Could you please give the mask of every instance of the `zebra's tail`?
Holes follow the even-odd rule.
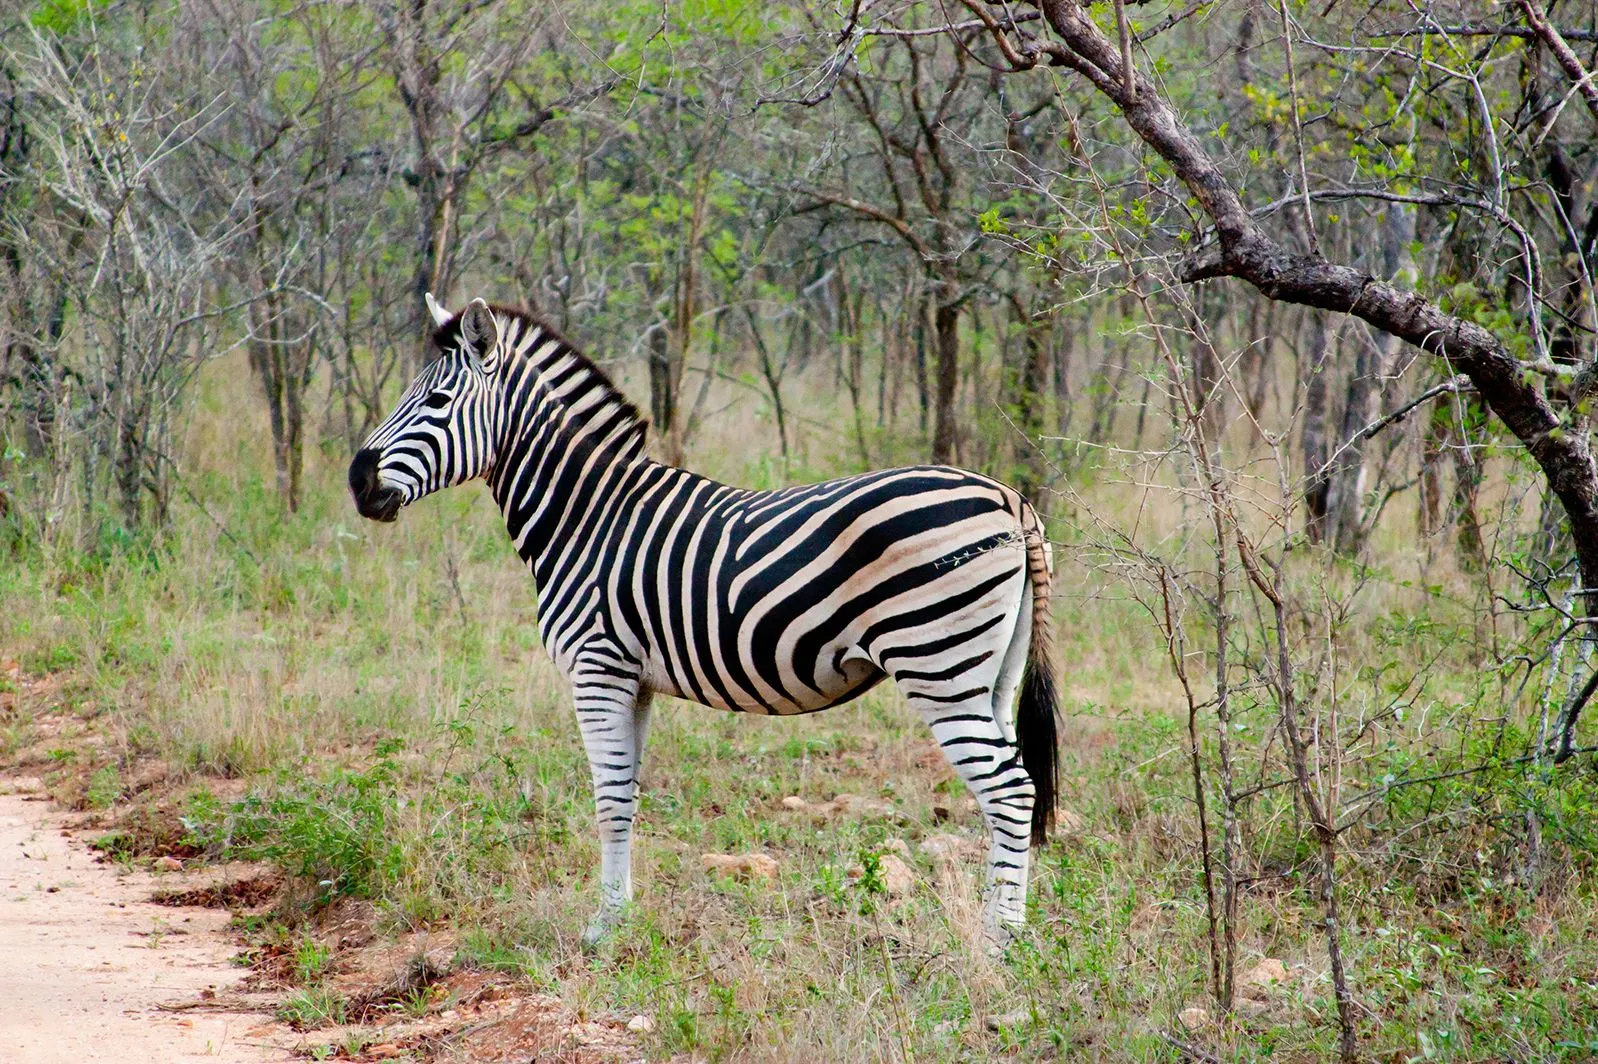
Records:
[[[1053,643],[1050,620],[1051,551],[1034,512],[1024,506],[1025,533],[1033,612],[1028,655],[1022,678],[1016,720],[1016,733],[1022,764],[1035,789],[1030,839],[1034,845],[1044,844],[1054,823],[1059,781],[1057,712],[1058,699],[1051,660]]]

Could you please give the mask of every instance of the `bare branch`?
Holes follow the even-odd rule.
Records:
[[[1455,37],[1497,37],[1527,39],[1537,36],[1535,31],[1523,27],[1509,26],[1490,26],[1482,24],[1465,24],[1452,26],[1420,26],[1371,34],[1374,39],[1387,39],[1432,36]],[[1564,39],[1584,42],[1598,42],[1598,32],[1582,30],[1564,30],[1558,31]]]
[[[1549,49],[1586,103],[1595,120],[1598,120],[1598,86],[1594,82],[1594,73],[1587,70],[1559,30],[1550,23],[1546,14],[1537,0],[1516,0],[1532,31]]]

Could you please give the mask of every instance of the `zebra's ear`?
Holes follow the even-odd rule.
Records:
[[[451,320],[452,315],[438,303],[431,292],[427,292],[425,296],[426,307],[434,321],[436,326],[443,326]]]
[[[469,346],[482,364],[485,371],[491,373],[496,369],[498,332],[491,310],[482,298],[473,299],[461,316],[460,335],[465,344]]]

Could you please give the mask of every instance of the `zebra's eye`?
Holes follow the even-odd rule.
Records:
[[[452,396],[448,393],[441,390],[435,390],[427,396],[422,405],[427,408],[436,410],[443,409],[448,406]]]

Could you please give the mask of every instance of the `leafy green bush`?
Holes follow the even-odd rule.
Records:
[[[389,739],[378,745],[376,761],[364,771],[338,770],[326,781],[293,783],[286,780],[270,795],[249,795],[230,812],[230,845],[238,856],[269,861],[298,878],[316,885],[320,903],[342,896],[373,897],[384,882],[397,877],[407,860],[399,841],[388,828],[397,800],[395,785],[398,770],[394,757],[403,744]]]

